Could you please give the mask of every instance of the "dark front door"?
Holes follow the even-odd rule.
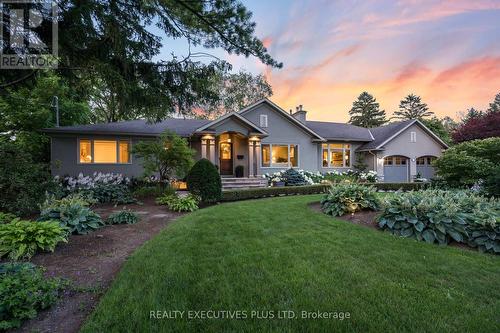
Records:
[[[223,175],[233,175],[232,143],[226,142],[221,142],[220,145],[220,151],[219,149],[220,155],[220,174]]]

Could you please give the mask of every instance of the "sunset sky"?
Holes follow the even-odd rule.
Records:
[[[500,89],[500,0],[404,1],[334,1],[330,0],[290,1],[249,0],[243,2],[254,14],[254,20],[257,24],[257,35],[263,40],[271,55],[284,63],[283,69],[272,69],[259,63],[257,59],[215,52],[220,56],[230,61],[236,70],[241,68],[257,73],[264,73],[274,89],[274,95],[271,99],[287,110],[301,103],[308,112],[308,118],[316,120],[348,121],[347,112],[358,95],[365,90],[373,94],[389,115],[397,109],[400,101],[406,94],[413,93],[420,95],[436,115],[457,117],[457,113],[471,107],[485,109]]]

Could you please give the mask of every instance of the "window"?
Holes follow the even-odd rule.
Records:
[[[431,165],[432,163],[436,158],[432,156],[427,156],[425,157],[420,157],[416,159],[416,164],[419,165]]]
[[[407,158],[403,156],[390,156],[384,158],[384,165],[388,166],[395,165],[401,166],[402,165],[407,165]]]
[[[426,161],[425,157],[421,157],[416,159],[416,164],[419,165],[424,165],[425,163],[425,159]]]
[[[334,143],[330,144],[322,144],[322,163],[323,167],[333,167],[337,168],[344,167],[350,167],[350,144],[345,144]]]
[[[126,140],[93,140],[83,139],[79,141],[79,163],[110,163],[114,164],[119,163],[125,164],[130,162],[130,141]]]
[[[80,140],[79,159],[80,163],[92,163],[91,143],[91,141],[89,140]]]
[[[266,115],[260,115],[260,127],[265,128],[269,127],[268,126],[268,116]]]
[[[406,165],[407,159],[404,157],[397,156],[393,159],[395,160],[394,163],[396,165]]]
[[[417,142],[416,141],[416,132],[412,131],[411,133],[410,131],[410,141],[413,143]]]
[[[391,157],[385,157],[384,160],[384,165],[393,165],[393,158]]]
[[[290,144],[261,144],[262,162],[262,167],[298,167],[298,161],[299,157],[298,152],[298,145]]]

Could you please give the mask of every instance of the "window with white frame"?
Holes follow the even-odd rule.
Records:
[[[265,128],[269,127],[268,126],[268,116],[263,114],[261,115],[260,116],[260,127]]]
[[[126,164],[130,163],[130,147],[131,145],[129,140],[117,140],[101,139],[97,140],[83,139],[79,139],[79,163],[86,164],[96,164],[100,163],[117,164]]]
[[[294,144],[261,144],[261,152],[262,156],[261,161],[262,167],[298,167],[299,161],[298,149],[298,145]]]
[[[413,143],[417,142],[416,141],[416,132],[412,131],[411,133],[410,131],[410,141]]]
[[[351,150],[351,144],[333,143],[329,144],[322,144],[322,166],[326,168],[329,167],[336,168],[351,167],[350,159],[351,160],[350,154]]]

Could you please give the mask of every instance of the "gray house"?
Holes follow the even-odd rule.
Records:
[[[120,173],[130,177],[142,175],[141,161],[130,153],[132,146],[139,141],[154,139],[166,130],[170,130],[187,139],[196,153],[196,158],[207,158],[218,166],[221,176],[234,177],[236,167],[242,165],[245,178],[258,178],[265,173],[270,173],[291,167],[311,171],[325,172],[334,170],[343,171],[353,168],[356,158],[364,160],[370,170],[375,170],[382,181],[391,182],[403,182],[412,181],[418,173],[425,178],[431,178],[434,173],[431,163],[448,146],[418,120],[404,121],[369,129],[342,123],[310,121],[306,118],[307,113],[300,105],[295,113],[287,112],[268,99],[263,99],[238,112],[229,113],[215,120],[183,119],[170,119],[157,123],[147,123],[144,119],[112,123],[51,128],[43,131],[51,136],[51,151],[52,171],[53,175],[64,175],[91,174],[95,172],[107,172]]]

